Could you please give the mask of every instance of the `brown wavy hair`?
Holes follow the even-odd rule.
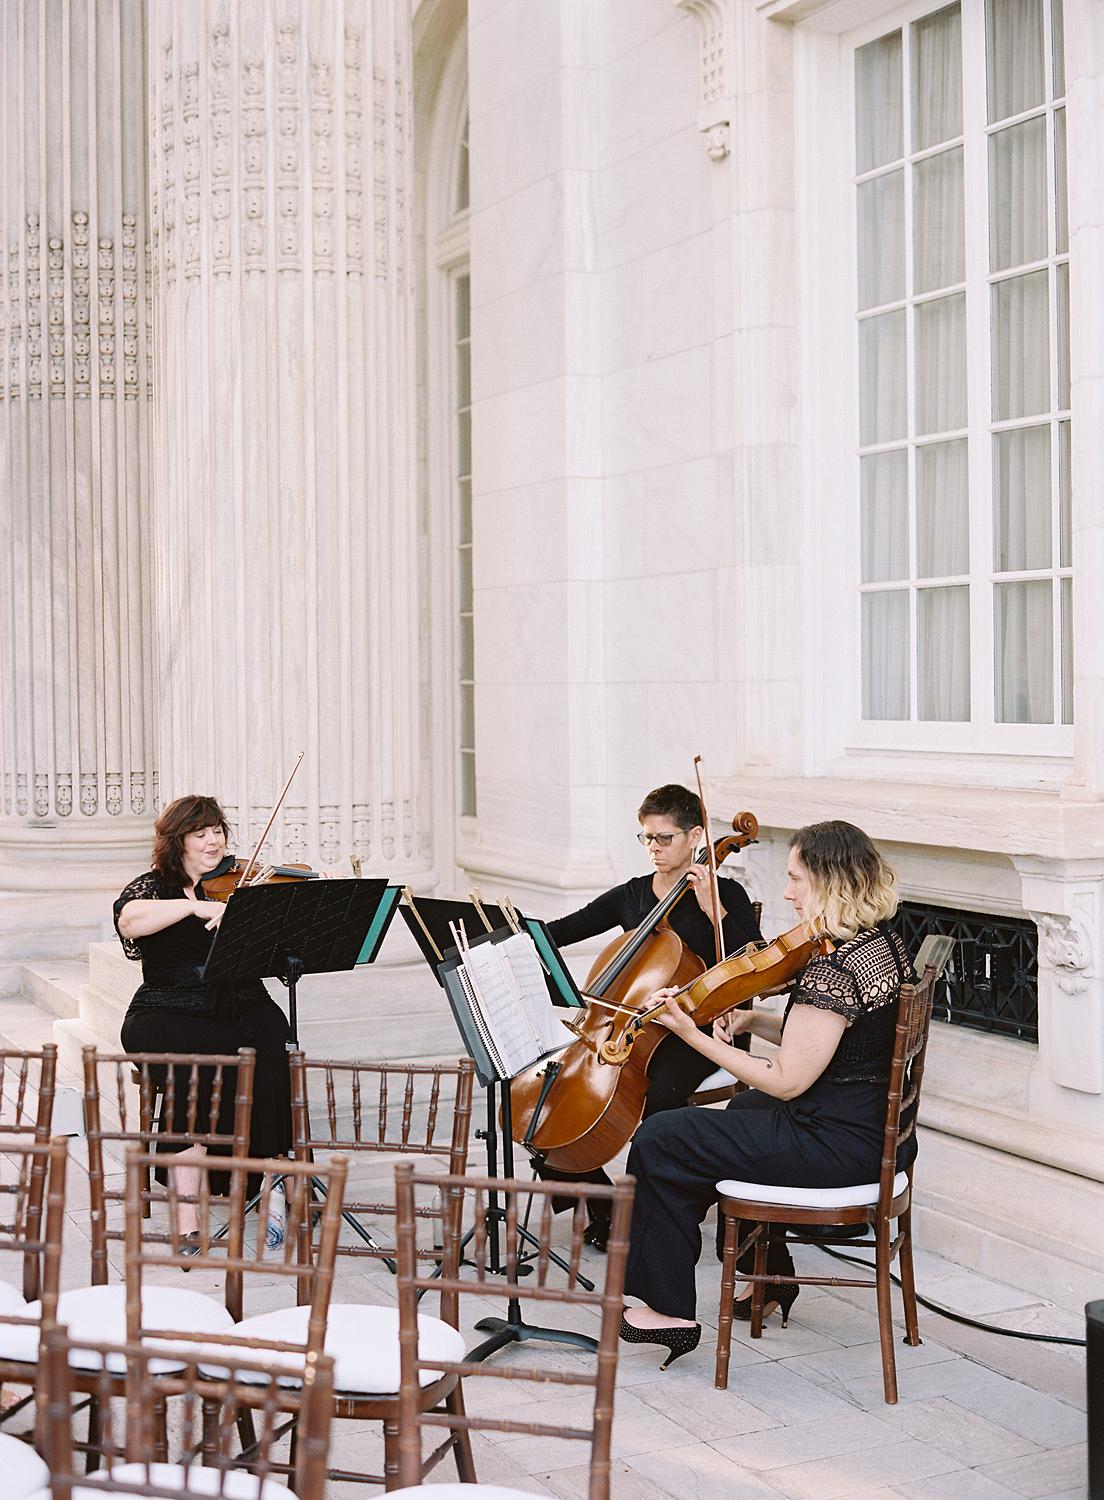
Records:
[[[846,821],[829,821],[800,828],[792,837],[791,844],[812,878],[812,899],[805,907],[803,920],[813,935],[845,940],[894,916],[898,903],[895,873],[863,831]]]
[[[216,826],[221,828],[225,836],[229,837],[229,829],[223,810],[215,798],[192,793],[174,800],[156,819],[152,861],[152,866],[172,884],[187,886],[189,878],[183,867],[183,843],[185,835],[204,829]]]

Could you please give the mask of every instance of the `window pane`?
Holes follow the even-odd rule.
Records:
[[[469,476],[471,472],[471,416],[469,410],[462,410],[457,413],[457,477]]]
[[[1071,424],[1067,421],[1059,424],[1059,475],[1060,567],[1072,567],[1072,531],[1070,478],[1071,472]]]
[[[1041,414],[1050,410],[1049,307],[1047,272],[1043,270],[997,283],[992,287],[992,367],[993,417],[997,421]]]
[[[862,650],[863,718],[873,720],[908,719],[910,715],[909,638],[909,599],[907,589],[891,592],[869,593],[862,595]]]
[[[1067,578],[1060,580],[1061,640],[1062,657],[1061,662],[1061,702],[1062,724],[1071,724],[1073,720],[1073,630],[1072,607],[1072,580]]]
[[[458,213],[470,207],[469,152],[469,133],[467,120],[465,122],[458,156],[455,198],[455,207]]]
[[[1064,44],[1064,21],[1062,0],[1053,0],[1052,7],[1053,93],[1052,97],[1057,98],[1065,97]]]
[[[860,183],[858,190],[859,305],[862,309],[902,299],[905,293],[904,212],[903,169]]]
[[[918,598],[918,718],[931,721],[968,721],[970,717],[970,651],[969,588],[961,587],[919,590]]]
[[[908,578],[908,466],[906,449],[861,457],[861,530],[862,582],[876,582]]]
[[[922,150],[962,134],[961,8],[956,4],[914,23],[912,30],[912,90],[913,150]]]
[[[1053,723],[1053,689],[1052,586],[1048,580],[995,585],[995,718],[998,723]]]
[[[856,104],[856,171],[861,174],[900,158],[903,154],[902,47],[901,32],[897,31],[864,46],[856,51],[855,76]]]
[[[987,0],[986,13],[989,113],[990,123],[1016,115],[1045,102],[1043,27],[1043,0]]]
[[[991,135],[989,144],[990,265],[993,272],[1044,259],[1047,253],[1048,195],[1046,152],[1046,116],[1039,116]]]
[[[859,325],[860,385],[860,439],[863,446],[902,439],[906,434],[906,314],[903,310],[865,319]]]
[[[915,314],[916,346],[916,432],[923,434],[959,429],[966,425],[966,314],[964,293],[918,305]]]
[[[473,589],[472,566],[472,550],[470,546],[461,546],[458,552],[458,600],[461,611],[470,611],[472,607]]]
[[[1056,254],[1068,253],[1068,198],[1066,160],[1066,116],[1064,108],[1054,111],[1055,151],[1055,175],[1056,189],[1055,220]]]
[[[461,784],[460,793],[460,811],[462,816],[475,816],[477,811],[475,765],[474,753],[462,752],[460,759]]]
[[[964,281],[965,268],[963,158],[962,148],[958,147],[925,159],[914,166],[914,211],[913,220],[914,292],[925,293]]]
[[[456,278],[456,337],[458,341],[470,337],[470,278],[466,276]]]
[[[1060,410],[1069,410],[1071,402],[1070,381],[1070,316],[1069,293],[1069,271],[1068,262],[1056,265],[1056,279],[1058,310],[1058,405]]]
[[[461,749],[474,749],[474,685],[465,683],[460,686],[459,693],[460,715],[460,743]]]
[[[471,682],[474,678],[474,639],[473,616],[469,613],[460,615],[459,626],[459,675],[461,680]]]
[[[1051,527],[1051,437],[1049,425],[994,433],[994,568],[1001,572],[1033,570],[1050,567],[1052,554]]]
[[[470,478],[462,478],[459,483],[459,544],[469,544],[472,540],[472,513],[471,482]]]
[[[947,443],[925,444],[916,448],[917,564],[917,575],[922,578],[963,575],[969,571],[969,521],[967,447],[966,438]]]

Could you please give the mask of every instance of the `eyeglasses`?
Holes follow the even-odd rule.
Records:
[[[635,836],[643,847],[653,843],[660,847],[667,848],[678,834],[666,833],[650,833],[642,831]]]

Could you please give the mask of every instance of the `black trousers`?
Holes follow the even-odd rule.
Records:
[[[667,1112],[646,1120],[635,1135],[627,1166],[636,1183],[625,1289],[656,1311],[673,1317],[694,1319],[696,1303],[695,1270],[702,1246],[700,1225],[717,1197],[716,1183],[724,1178],[810,1187],[845,1186],[877,1180],[886,1097],[885,1085],[818,1085],[795,1101],[782,1102],[752,1089],[736,1096],[725,1111],[691,1108]],[[789,1251],[780,1243],[767,1263],[770,1270],[783,1275],[790,1270]]]
[[[643,1117],[644,1122],[656,1115],[686,1106],[688,1099],[705,1079],[716,1070],[716,1065],[681,1038],[672,1034],[660,1043],[653,1054],[649,1069],[649,1084],[646,1096]],[[585,1173],[568,1173],[542,1164],[536,1167],[537,1175],[544,1180],[572,1181],[603,1184],[610,1184],[611,1179],[602,1167]],[[590,1218],[609,1218],[609,1203],[598,1203],[590,1206]],[[744,1051],[750,1043],[750,1038],[742,1036],[737,1043]],[[557,1210],[569,1206],[569,1200],[554,1200]]]

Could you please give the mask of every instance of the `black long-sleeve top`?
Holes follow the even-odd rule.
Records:
[[[635,929],[657,904],[650,875],[642,875],[611,889],[577,911],[547,924],[553,940],[561,947],[582,941],[619,926],[626,932]],[[731,955],[749,942],[760,939],[761,934],[750,899],[742,886],[735,879],[719,879],[719,899],[724,911],[722,930],[726,955]],[[687,892],[668,915],[668,924],[708,967],[716,962],[716,954],[713,924],[701,909],[692,891]]]

